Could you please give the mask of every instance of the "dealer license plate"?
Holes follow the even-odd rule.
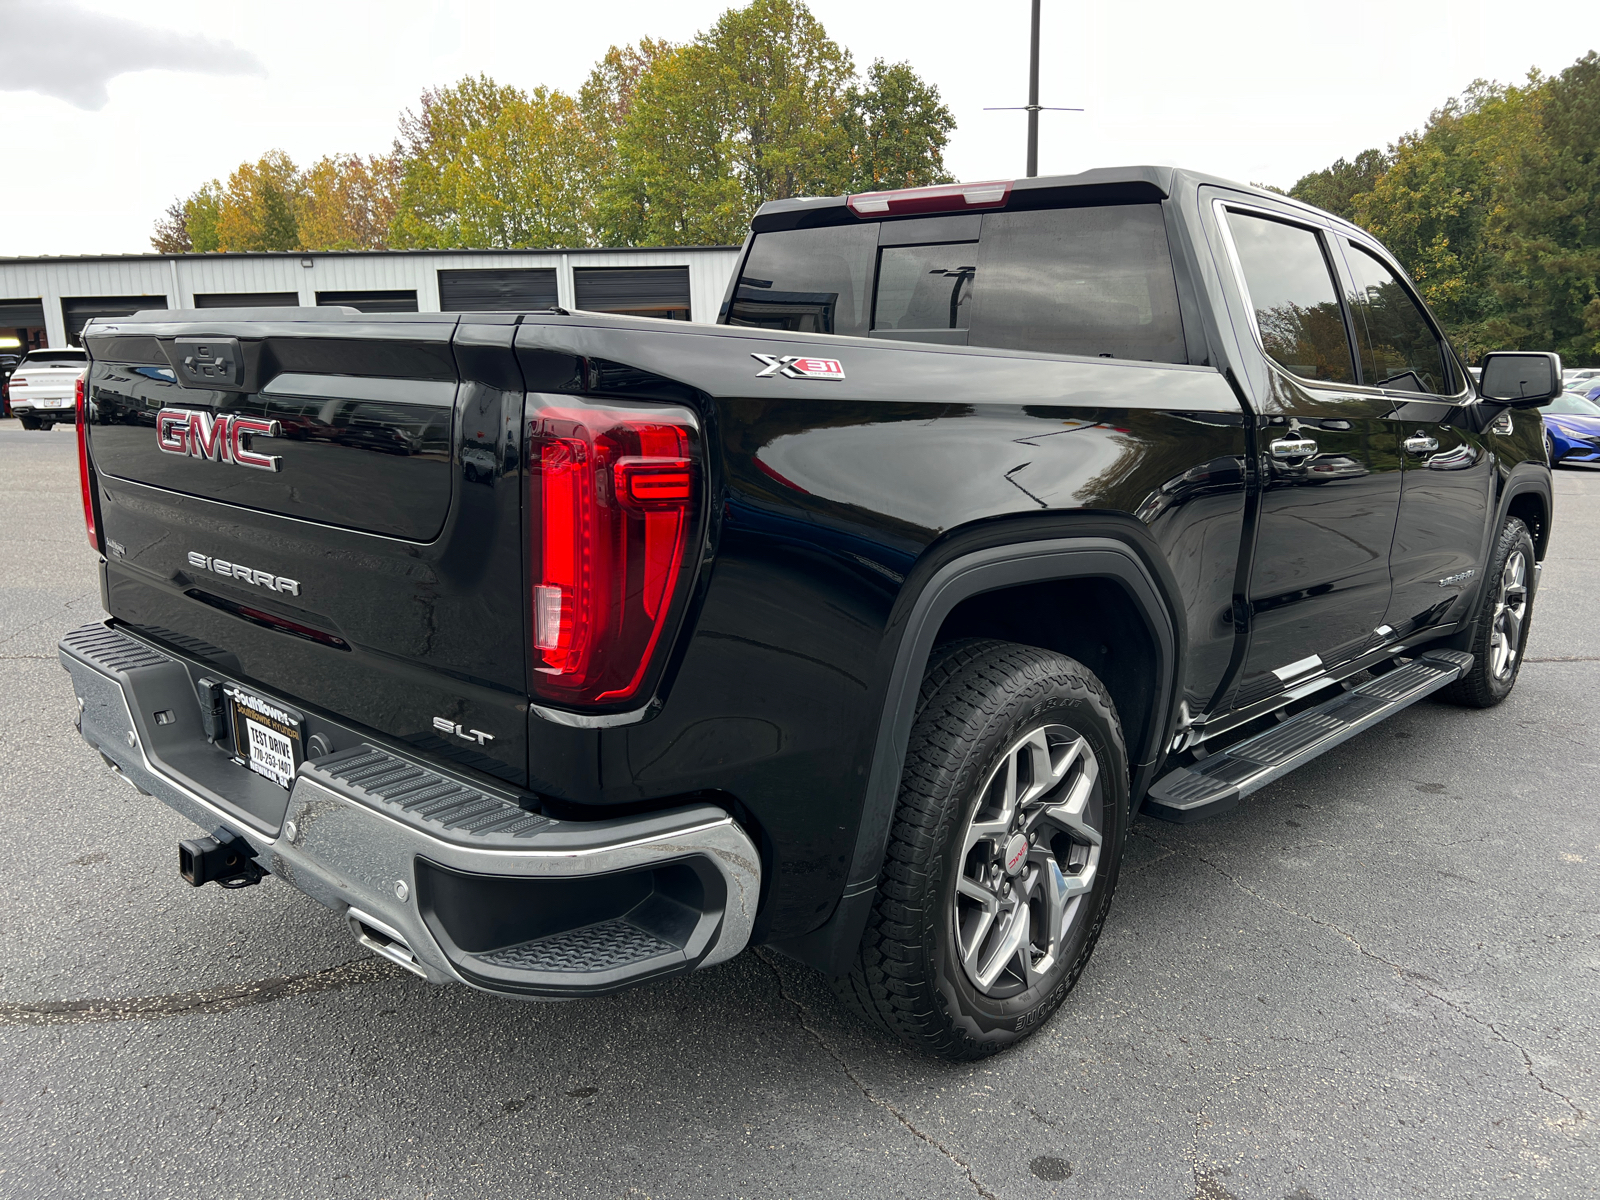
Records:
[[[224,691],[229,707],[234,746],[238,758],[254,772],[286,789],[292,785],[296,770],[303,757],[300,715],[279,704],[229,685]]]

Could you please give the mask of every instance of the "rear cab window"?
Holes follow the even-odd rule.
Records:
[[[727,318],[729,325],[1168,363],[1189,362],[1163,213],[1157,203],[1125,204],[916,217],[757,233],[737,282]]]

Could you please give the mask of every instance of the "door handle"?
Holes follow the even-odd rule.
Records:
[[[1299,437],[1273,440],[1269,446],[1272,457],[1286,459],[1311,456],[1317,453],[1317,443],[1309,438]]]
[[[1439,443],[1436,438],[1420,433],[1403,441],[1403,447],[1408,453],[1421,454],[1437,451]]]

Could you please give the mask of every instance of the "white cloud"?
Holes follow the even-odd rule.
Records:
[[[110,101],[107,84],[119,75],[157,70],[218,75],[266,75],[266,69],[255,55],[233,44],[196,34],[159,29],[115,16],[92,12],[64,0],[0,0],[0,26],[6,30],[6,43],[0,90],[37,92],[89,111],[99,111]]]

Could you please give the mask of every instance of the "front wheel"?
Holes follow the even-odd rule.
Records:
[[[1473,667],[1446,690],[1446,697],[1468,707],[1488,708],[1500,703],[1510,693],[1517,679],[1531,626],[1535,549],[1525,523],[1513,516],[1506,521],[1491,556],[1470,649],[1474,657]]]
[[[1559,464],[1560,460],[1555,447],[1552,436],[1547,428],[1543,436],[1548,463],[1552,468]]]
[[[925,676],[910,742],[884,872],[854,969],[834,984],[839,995],[869,1021],[928,1052],[960,1061],[990,1055],[1030,1035],[1059,1007],[1091,956],[1114,891],[1128,823],[1128,769],[1120,722],[1102,683],[1080,663],[1052,651],[982,640],[947,649]]]

